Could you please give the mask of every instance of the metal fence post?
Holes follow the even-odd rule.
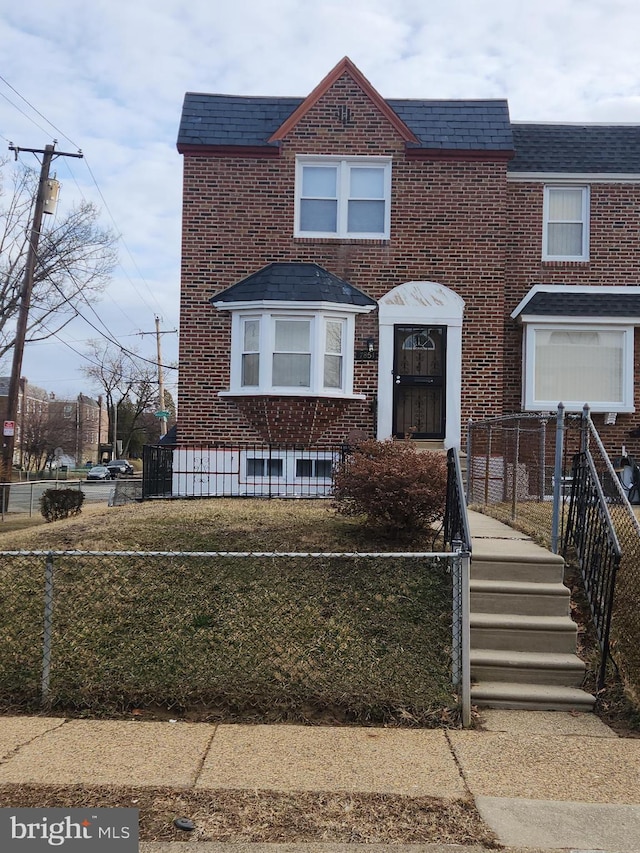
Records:
[[[512,505],[511,510],[512,520],[515,520],[517,515],[517,478],[519,461],[520,443],[520,423],[518,420],[516,428],[515,449],[512,474]]]
[[[552,553],[557,554],[558,550],[560,506],[563,484],[563,450],[565,425],[564,420],[564,405],[560,402],[558,405],[556,425],[556,440],[554,474],[554,483],[552,517],[551,548]]]
[[[590,406],[585,403],[582,410],[581,431],[581,452],[584,453],[588,450],[589,444],[589,432],[588,423],[590,419]]]
[[[453,553],[452,568],[452,684],[461,690],[462,666],[461,652],[462,640],[462,601],[461,578],[461,560],[459,555],[461,551],[462,544],[460,540],[454,540],[452,544]]]
[[[45,575],[43,653],[42,672],[41,695],[41,703],[43,707],[48,707],[50,703],[50,672],[52,641],[53,595],[54,565],[53,555],[51,553],[46,557]]]
[[[540,459],[539,482],[539,488],[538,492],[539,502],[543,502],[546,491],[546,432],[547,422],[546,418],[541,418],[540,443]]]
[[[491,425],[488,426],[488,433],[485,466],[484,502],[485,506],[489,504],[489,486],[490,464],[492,445],[492,433]]]
[[[469,551],[463,551],[461,541],[456,540],[453,544],[454,554],[452,571],[453,581],[453,652],[452,666],[453,682],[457,686],[461,704],[462,722],[464,728],[469,728],[471,720],[470,636],[470,565],[471,559]]]
[[[470,496],[472,493],[472,479],[473,475],[472,452],[472,419],[470,418],[467,423],[466,450],[467,459],[466,460],[466,499],[468,504],[470,501]]]
[[[470,576],[471,556],[468,551],[463,551],[461,555],[462,618],[462,643],[461,647],[462,667],[462,682],[461,687],[462,709],[462,719],[463,727],[468,728],[471,723],[471,687],[470,664]]]

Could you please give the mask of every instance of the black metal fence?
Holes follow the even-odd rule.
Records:
[[[563,552],[566,557],[569,547],[573,546],[581,572],[594,626],[601,652],[597,685],[600,690],[605,683],[606,665],[610,650],[609,641],[616,577],[621,558],[621,551],[609,510],[604,490],[591,454],[586,450],[575,455],[572,476],[571,496],[568,517],[563,544]]]
[[[325,497],[331,494],[333,469],[349,450],[345,445],[327,445],[310,448],[297,445],[281,445],[257,443],[218,443],[199,448],[154,446],[145,448],[143,458],[143,497],[237,497]]]
[[[462,474],[461,469],[459,454],[456,448],[450,448],[447,453],[447,484],[446,505],[444,523],[444,541],[450,546],[458,542],[463,551],[470,553],[472,549],[471,536]]]

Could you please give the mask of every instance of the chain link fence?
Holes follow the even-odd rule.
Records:
[[[156,705],[180,711],[196,711],[207,719],[283,720],[428,725],[458,722],[461,685],[461,560],[458,554],[251,554],[147,552],[13,552],[0,552],[0,703],[7,709],[33,710],[39,707],[71,713],[111,714]]]
[[[640,703],[640,527],[627,497],[630,488],[625,483],[628,460],[609,458],[586,409],[581,415],[565,415],[560,432],[556,413],[522,414],[469,423],[467,446],[467,491],[469,505],[525,532],[545,547],[563,551],[572,490],[574,457],[585,447],[590,450],[622,553],[614,596],[610,642],[611,655],[627,686]],[[554,492],[557,497],[558,515],[554,520]],[[570,561],[573,555],[570,548],[565,554]]]
[[[571,490],[573,455],[580,450],[581,432],[581,417],[569,415],[564,417],[564,442],[558,443],[557,416],[551,413],[539,414],[522,413],[514,415],[469,423],[467,446],[467,494],[469,507],[478,508],[505,523],[515,526],[544,544],[549,544],[552,530],[553,497],[556,486],[556,465],[560,461],[560,473],[558,487],[561,499],[560,529],[566,520],[566,506]],[[560,460],[556,459],[560,447]]]

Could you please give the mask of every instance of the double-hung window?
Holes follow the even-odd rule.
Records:
[[[544,187],[543,214],[543,261],[585,261],[589,259],[589,188],[585,186],[551,186]]]
[[[277,318],[273,319],[274,343],[272,358],[272,385],[285,388],[311,388],[311,320],[307,318],[300,319],[294,318]]]
[[[391,161],[385,158],[373,157],[369,158],[341,157],[297,157],[296,166],[295,236],[325,237],[363,239],[388,239],[390,234]]]

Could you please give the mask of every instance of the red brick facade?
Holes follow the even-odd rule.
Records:
[[[534,284],[639,284],[640,185],[636,183],[594,183],[591,189],[591,261],[584,263],[542,263],[542,180],[508,181],[508,156],[503,152],[415,151],[360,84],[345,71],[301,116],[276,147],[243,155],[236,150],[184,151],[184,182],[181,309],[179,445],[193,448],[219,441],[263,441],[311,444],[344,441],[353,429],[376,435],[377,362],[355,361],[354,392],[366,399],[328,399],[320,397],[218,396],[230,388],[231,317],[228,311],[216,310],[210,303],[211,297],[272,262],[313,262],[377,299],[407,281],[438,282],[464,299],[461,378],[461,422],[517,411],[521,408],[522,330],[509,316]],[[294,238],[295,157],[306,154],[381,156],[392,157],[391,234],[389,241]],[[362,349],[367,338],[378,340],[377,312],[356,316],[355,350]],[[637,423],[636,415],[626,414],[602,431],[612,443],[633,445],[626,432]]]

